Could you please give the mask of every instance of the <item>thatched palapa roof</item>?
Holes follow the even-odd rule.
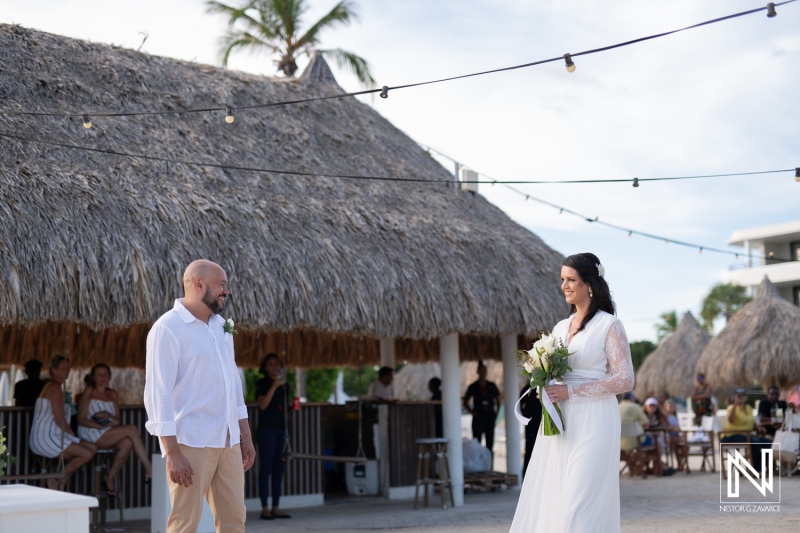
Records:
[[[691,395],[694,388],[695,372],[698,360],[711,339],[710,334],[700,326],[691,313],[687,312],[683,317],[675,331],[669,336],[644,360],[636,375],[636,393],[639,398],[644,398],[648,396],[656,396],[666,392],[673,396],[681,396],[685,398]]]
[[[208,258],[224,266],[233,292],[224,316],[234,316],[239,331],[236,340],[241,365],[252,363],[269,350],[285,351],[299,365],[351,362],[359,349],[367,362],[377,358],[377,336],[397,337],[397,359],[424,360],[438,355],[437,335],[460,332],[466,357],[491,357],[476,347],[499,344],[498,333],[534,334],[555,324],[567,311],[556,281],[562,257],[483,198],[442,184],[451,175],[414,142],[367,105],[351,97],[262,109],[236,109],[234,124],[225,124],[225,112],[121,117],[98,117],[100,112],[181,110],[228,105],[236,107],[342,93],[320,56],[301,79],[272,79],[63,37],[9,25],[0,25],[0,112],[89,113],[94,127],[85,130],[81,118],[0,114],[0,133],[66,144],[188,161],[317,173],[426,179],[432,184],[359,180],[199,167],[83,151],[0,137],[0,360],[21,361],[65,348],[83,363],[104,359],[120,366],[143,364],[143,338],[150,324],[182,295],[181,272],[192,259]]]
[[[758,288],[755,298],[739,310],[728,322],[722,331],[709,342],[698,363],[698,370],[711,377],[712,382],[724,385],[749,387],[754,384],[773,385],[785,388],[800,384],[800,308],[781,298],[775,287],[766,276]]]

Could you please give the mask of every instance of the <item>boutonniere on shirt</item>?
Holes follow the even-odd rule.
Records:
[[[223,326],[224,332],[232,334],[237,334],[238,332],[234,328],[234,322],[232,318],[228,318],[224,323]]]

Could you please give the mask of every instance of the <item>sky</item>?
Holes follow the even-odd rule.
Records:
[[[576,72],[568,73],[561,62],[451,82],[390,92],[388,99],[366,97],[362,99],[416,141],[446,154],[483,177],[504,181],[642,178],[747,172],[800,167],[800,136],[797,97],[800,80],[800,2],[777,7],[778,17],[768,18],[763,12],[601,53],[576,57]],[[673,0],[669,2],[548,0],[357,0],[360,23],[323,33],[321,47],[350,49],[366,58],[379,85],[393,86],[520,64],[613,44],[764,6],[760,0]],[[524,193],[619,226],[719,249],[736,230],[800,219],[800,186],[789,173],[679,181],[644,182],[636,189],[630,183],[517,185]],[[737,259],[604,228],[532,201],[501,186],[480,185],[480,193],[563,255],[591,251],[601,259],[620,316],[631,340],[653,340],[659,315],[670,310],[698,312],[703,298],[714,284],[722,282]],[[219,40],[227,27],[223,16],[207,14],[203,0],[140,0],[134,3],[88,0],[0,0],[0,20],[67,36],[142,50],[146,53],[220,65]],[[231,57],[229,68],[275,77],[274,57],[241,53]],[[314,22],[337,3],[331,0],[311,0],[305,21]],[[332,66],[340,85],[349,92],[360,89],[354,77]],[[448,170],[455,165],[442,157]]]

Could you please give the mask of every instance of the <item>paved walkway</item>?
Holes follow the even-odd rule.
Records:
[[[689,476],[679,473],[670,477],[646,479],[623,477],[621,483],[622,531],[628,533],[672,533],[686,531],[709,533],[729,533],[733,531],[800,531],[800,476],[782,480],[780,512],[721,512],[720,507],[720,474],[694,472]],[[258,513],[248,513],[247,533],[352,532],[398,530],[402,533],[503,533],[508,531],[518,499],[518,490],[508,491],[465,494],[465,506],[453,509],[434,507],[413,510],[413,501],[385,501],[379,498],[351,499],[318,507],[286,510],[293,515],[293,519],[265,521],[259,520]],[[126,531],[134,533],[150,533],[149,520],[121,524],[110,524],[104,527],[109,531]],[[742,478],[742,486],[748,482]]]

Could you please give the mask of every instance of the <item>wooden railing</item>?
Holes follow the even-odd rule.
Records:
[[[38,474],[33,455],[29,452],[28,441],[33,415],[33,408],[21,407],[2,407],[0,411],[0,427],[5,427],[3,433],[8,439],[6,443],[10,453],[18,459],[18,464],[8,466],[6,474],[11,475]],[[289,411],[291,445],[295,452],[314,455],[322,455],[321,424],[323,404],[302,404],[302,409]],[[285,475],[283,492],[286,496],[323,493],[322,461],[293,459],[288,462]],[[144,484],[144,472],[138,459],[132,454],[121,473],[117,486],[122,490],[125,509],[151,507],[150,486]],[[149,435],[145,428],[146,415],[143,406],[121,406],[121,423],[135,425],[143,439],[148,455],[160,452],[157,438]],[[69,492],[95,495],[90,468],[83,467],[71,477],[68,487]],[[258,477],[259,459],[257,454],[255,466],[245,474],[245,498],[258,498]],[[256,438],[257,420],[257,407],[253,404],[248,406],[248,414],[254,438]],[[9,481],[0,476],[0,483],[35,483],[35,481]]]
[[[442,402],[399,402],[389,405],[388,427],[389,443],[389,481],[391,487],[397,487],[414,485],[416,481],[417,447],[415,443],[416,439],[435,437],[435,410]]]

